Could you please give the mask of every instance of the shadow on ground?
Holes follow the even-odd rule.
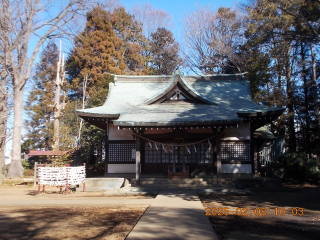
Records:
[[[55,208],[17,208],[12,208],[9,207],[0,209],[0,239],[56,239],[99,239],[103,238],[118,239],[124,239],[141,216],[146,208],[137,208],[133,209],[127,208],[101,208],[97,207]]]
[[[243,196],[213,195],[199,196],[209,215],[209,219],[213,227],[221,239],[244,239],[248,240],[253,239],[319,239],[320,233],[320,206],[319,202],[320,196],[320,189],[316,187],[307,187],[298,189],[298,191],[274,192],[255,192],[255,195]],[[224,208],[228,208],[229,214],[226,214]],[[265,209],[263,214],[260,210]]]

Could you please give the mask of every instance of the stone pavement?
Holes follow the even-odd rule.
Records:
[[[175,240],[199,239],[203,240],[208,239],[218,239],[210,223],[208,218],[205,214],[205,211],[195,190],[184,190],[168,191],[160,192],[131,232],[126,239],[129,240],[150,239]]]

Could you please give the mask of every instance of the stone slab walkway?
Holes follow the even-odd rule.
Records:
[[[142,217],[126,239],[131,240],[147,239],[178,240],[199,239],[204,240],[209,239],[214,240],[218,239],[210,223],[208,218],[205,214],[205,211],[195,190],[191,191],[183,190],[185,191],[168,191],[160,192],[158,196],[156,197]]]

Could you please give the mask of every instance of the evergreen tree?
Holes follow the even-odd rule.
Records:
[[[126,14],[123,8],[116,9],[114,14],[104,10],[99,6],[87,13],[87,20],[85,29],[79,36],[75,38],[75,46],[67,62],[67,69],[69,80],[71,87],[70,95],[72,98],[74,108],[79,99],[85,98],[86,102],[85,108],[100,106],[105,102],[108,93],[109,83],[114,80],[111,74],[131,74],[136,70],[140,75],[143,70],[143,65],[140,64],[140,59],[134,59],[134,54],[140,51],[139,49],[134,52],[132,46],[136,38],[130,31],[135,28],[138,28],[133,21],[130,15]],[[101,162],[102,158],[102,148],[105,135],[105,131],[85,123],[81,130],[81,138],[80,142],[81,148],[80,152],[84,151],[84,155],[86,155],[87,163]],[[86,77],[88,78],[85,93],[83,91],[84,84],[83,83]],[[94,159],[94,152],[98,152],[98,160]],[[132,24],[128,28],[127,24]],[[129,64],[129,67],[125,64]]]
[[[114,10],[113,14],[115,18],[115,23],[113,24],[113,28],[117,35],[122,41],[122,45],[124,49],[123,56],[124,62],[127,67],[125,73],[129,75],[143,75],[148,73],[148,72],[145,66],[145,61],[143,55],[144,50],[147,44],[147,39],[143,35],[141,24],[131,15],[126,12],[124,7],[121,7]]]
[[[56,66],[58,59],[58,49],[54,41],[50,41],[41,53],[40,56],[40,62],[36,66],[36,71],[33,79],[34,81],[33,87],[27,100],[25,107],[29,118],[24,122],[27,130],[26,139],[26,143],[23,145],[28,145],[29,150],[32,149],[43,149],[48,150],[52,144],[53,124],[52,126],[53,116],[54,92],[55,87],[56,71],[57,71]]]
[[[171,31],[164,28],[158,28],[156,32],[151,34],[150,51],[151,60],[150,65],[149,74],[156,75],[169,75],[173,73],[174,69],[182,63],[182,59],[178,56],[179,50],[179,44],[175,40]]]
[[[113,80],[112,74],[124,74],[126,67],[123,59],[124,51],[123,45],[121,39],[116,34],[112,27],[116,20],[114,16],[99,6],[87,13],[87,20],[85,29],[79,36],[75,38],[75,46],[67,62],[67,71],[69,75],[69,80],[72,86],[73,91],[77,96],[72,97],[81,97],[83,78],[88,75],[90,80],[87,86],[87,97],[89,106],[98,106],[103,104],[107,96],[109,83]]]

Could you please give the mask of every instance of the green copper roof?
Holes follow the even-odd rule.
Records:
[[[193,92],[196,96],[213,104],[186,103],[172,100],[168,102],[149,104],[145,104],[165,93],[165,91],[172,83],[174,76],[116,76],[114,84],[110,83],[109,95],[104,105],[99,107],[81,110],[77,110],[76,114],[81,117],[98,117],[114,119],[114,124],[121,126],[148,126],[161,125],[165,126],[184,125],[235,123],[243,122],[243,118],[238,114],[271,114],[276,111],[279,116],[284,109],[278,108],[271,108],[264,106],[255,104],[252,100],[249,89],[249,82],[245,80],[241,74],[235,75],[185,76],[178,74],[189,90]]]
[[[273,134],[269,129],[267,126],[263,126],[259,128],[254,132],[254,138],[261,139],[276,139],[276,138]]]
[[[165,95],[171,90],[177,87],[177,85],[178,81],[183,89],[184,87],[184,90],[190,93],[202,102],[206,104],[214,105],[216,103],[214,103],[209,99],[202,95],[195,89],[184,80],[183,75],[180,71],[179,68],[173,75],[167,85],[151,98],[144,103],[149,105],[153,103],[160,98]]]

